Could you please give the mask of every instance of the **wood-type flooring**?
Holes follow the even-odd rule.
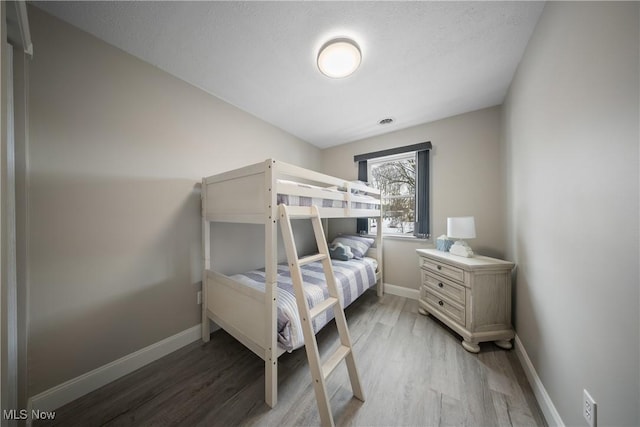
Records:
[[[361,402],[353,398],[346,369],[343,362],[327,380],[336,425],[365,426],[546,426],[545,421],[514,351],[505,351],[490,343],[483,343],[479,354],[468,353],[460,345],[461,338],[433,317],[420,315],[416,301],[392,295],[379,296],[371,289],[345,310],[366,401]],[[58,409],[54,421],[34,422],[37,426],[59,425],[64,426],[311,426],[320,424],[304,348],[279,357],[279,404],[271,410],[264,402],[264,365],[262,360],[221,329],[212,334],[210,343],[195,342],[169,355]],[[318,335],[321,356],[329,354],[339,344],[335,323],[331,321]]]

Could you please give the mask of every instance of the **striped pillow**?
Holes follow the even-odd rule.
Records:
[[[374,243],[374,239],[365,237],[348,235],[341,235],[343,236],[336,237],[331,244],[331,246],[341,243],[342,245],[350,247],[355,259],[362,259],[368,250],[372,245]]]

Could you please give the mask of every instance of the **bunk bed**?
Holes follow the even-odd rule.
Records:
[[[378,224],[382,224],[380,192],[359,182],[352,182],[272,159],[205,178],[202,181],[203,258],[202,315],[202,338],[206,343],[210,337],[209,319],[213,321],[265,361],[265,401],[272,408],[277,402],[277,360],[280,355],[302,345],[294,336],[289,344],[282,344],[283,333],[279,328],[282,324],[284,295],[277,282],[287,275],[278,264],[278,204],[286,204],[291,216],[308,216],[311,204],[316,206],[322,218],[377,218]],[[265,270],[230,276],[211,270],[211,232],[210,222],[264,224],[265,240]],[[378,226],[374,244],[366,252],[363,263],[373,270],[373,284],[377,284],[378,295],[383,295],[382,270],[382,227]],[[352,266],[351,261],[345,261],[343,265],[334,260],[338,268]],[[250,283],[254,278],[261,275],[263,283]],[[317,326],[317,330],[331,319],[327,318]]]

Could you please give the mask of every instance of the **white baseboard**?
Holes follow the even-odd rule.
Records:
[[[518,335],[516,335],[514,341],[516,354],[524,370],[539,405],[544,415],[548,425],[553,426],[564,427],[565,425],[546,390],[533,365]]]
[[[415,300],[419,300],[419,290],[399,286],[386,283],[384,285],[384,292],[390,294],[404,297]]]
[[[188,329],[107,364],[29,398],[28,407],[28,413],[32,414],[32,410],[52,411],[113,381],[171,353],[201,338],[201,325],[197,325]]]

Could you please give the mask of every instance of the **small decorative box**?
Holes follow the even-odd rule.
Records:
[[[447,252],[448,252],[452,245],[453,245],[454,241],[449,239],[446,235],[442,235],[436,239],[436,249],[440,251]]]

